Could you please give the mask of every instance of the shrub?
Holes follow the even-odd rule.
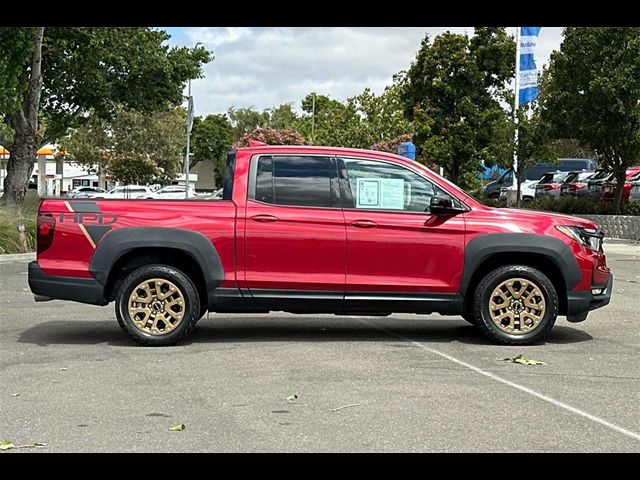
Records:
[[[585,198],[563,197],[558,199],[549,197],[544,197],[535,199],[522,206],[525,208],[577,215],[584,214],[593,214],[606,215],[613,214],[613,206],[610,202],[606,202],[596,198]]]
[[[0,254],[17,253],[23,253],[35,250],[36,236],[36,218],[39,199],[35,197],[27,197],[21,209],[0,207]],[[25,239],[26,247],[22,242],[18,228],[19,223],[25,226]]]
[[[627,215],[640,215],[640,202],[633,202],[635,203],[631,203],[623,204],[622,209],[622,214]]]

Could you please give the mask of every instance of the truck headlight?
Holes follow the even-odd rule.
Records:
[[[590,229],[574,226],[555,226],[558,230],[573,239],[577,241],[586,247],[592,250],[602,252],[603,235],[602,231],[595,229]]]

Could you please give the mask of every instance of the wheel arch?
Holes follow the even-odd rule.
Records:
[[[109,233],[100,241],[92,258],[89,269],[92,274],[105,288],[105,299],[112,301],[123,275],[140,266],[155,263],[170,265],[183,271],[195,282],[202,300],[206,305],[208,295],[225,280],[222,264],[213,244],[203,235],[197,232],[181,229],[154,227],[135,227],[115,230]]]
[[[556,289],[559,300],[559,314],[566,314],[567,304],[567,292],[575,287],[582,280],[582,274],[576,259],[567,245],[560,240],[553,237],[533,234],[488,234],[476,237],[467,244],[460,288],[460,292],[465,299],[465,311],[472,301],[472,294],[482,278],[491,271],[500,266],[510,264],[526,265],[538,269],[548,277]]]

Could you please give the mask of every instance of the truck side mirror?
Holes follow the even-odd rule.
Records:
[[[462,212],[467,210],[458,208],[454,206],[451,197],[439,194],[437,194],[431,198],[430,203],[430,213],[434,215],[446,216],[449,215],[455,215]]]

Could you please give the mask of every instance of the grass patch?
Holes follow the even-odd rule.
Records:
[[[36,239],[36,220],[39,201],[38,197],[27,197],[21,208],[0,206],[0,254],[23,253],[35,251]],[[21,237],[18,227],[21,223],[25,226],[24,241]]]

